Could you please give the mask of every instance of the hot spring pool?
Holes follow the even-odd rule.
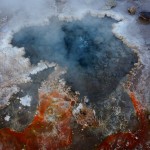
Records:
[[[102,19],[90,16],[86,16],[81,20],[74,20],[70,22],[60,21],[56,18],[51,18],[49,25],[27,27],[14,34],[12,41],[12,45],[25,48],[25,57],[29,58],[32,65],[35,65],[42,60],[50,62],[54,62],[58,64],[63,67],[67,67],[67,72],[64,77],[67,83],[67,85],[71,86],[73,91],[80,91],[81,97],[86,96],[93,102],[96,101],[101,101],[109,96],[116,88],[119,82],[126,76],[137,61],[137,55],[121,41],[114,36],[112,32],[112,24],[116,22],[116,21],[110,18],[106,17]]]

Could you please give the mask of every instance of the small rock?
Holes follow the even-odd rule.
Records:
[[[143,21],[150,23],[150,12],[140,12],[139,18],[142,22]]]
[[[107,10],[108,9],[115,7],[116,7],[117,3],[116,0],[107,0],[106,3]]]
[[[84,103],[88,103],[89,101],[89,100],[86,95],[84,98]]]
[[[128,9],[129,14],[134,15],[136,12],[136,7],[134,6],[130,7]]]

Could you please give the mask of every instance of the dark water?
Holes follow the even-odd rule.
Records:
[[[64,77],[67,82],[67,84],[71,86],[74,91],[78,90],[81,94],[81,97],[86,95],[92,101],[101,101],[109,96],[116,88],[118,84],[121,80],[131,69],[137,61],[137,57],[132,51],[132,50],[125,45],[111,33],[112,25],[115,21],[109,18],[105,18],[101,19],[89,16],[87,16],[80,21],[64,22],[54,18],[53,17],[50,21],[49,25],[32,27],[28,27],[23,29],[14,35],[12,42],[13,45],[19,47],[25,47],[25,57],[30,58],[31,64],[35,65],[41,60],[45,60],[51,62],[57,62],[60,66],[67,67],[68,71]]]

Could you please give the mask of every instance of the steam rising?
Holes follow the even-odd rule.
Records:
[[[82,20],[72,21],[70,22],[60,21],[56,18],[51,18],[49,25],[41,26],[37,26],[25,28],[15,34],[13,39],[12,44],[16,46],[25,48],[25,57],[30,58],[31,64],[35,65],[42,60],[43,61],[54,62],[58,64],[62,67],[66,67],[68,71],[64,77],[67,82],[72,88],[72,90],[80,92],[82,97],[87,96],[93,101],[100,101],[108,96],[117,86],[120,81],[131,69],[137,61],[137,58],[135,54],[112,34],[111,29],[111,24],[116,21],[109,18],[99,19],[101,18],[93,17],[87,14]]]
[[[139,33],[137,22],[134,16],[131,17],[126,14],[126,1],[118,3],[119,7],[109,10],[115,0],[29,0],[23,1],[19,0],[1,0],[0,7],[0,18],[7,15],[8,16],[7,25],[0,29],[2,35],[0,39],[0,56],[1,60],[0,75],[1,88],[0,98],[1,96],[0,105],[6,107],[0,110],[0,129],[6,126],[18,131],[24,129],[32,120],[38,104],[38,91],[42,84],[44,90],[47,91],[52,87],[49,87],[49,78],[53,79],[59,70],[57,67],[64,68],[60,72],[66,71],[66,74],[61,76],[65,80],[67,85],[71,87],[71,91],[80,91],[80,99],[87,95],[88,103],[95,105],[96,115],[99,117],[101,124],[104,124],[104,128],[101,127],[103,133],[107,135],[120,130],[124,131],[129,128],[127,126],[133,127],[135,119],[133,115],[133,108],[128,95],[120,83],[125,80],[126,82],[126,76],[138,60],[137,55],[128,47],[123,43],[127,43],[130,46],[138,46],[142,49],[141,60],[148,66],[149,62],[148,55],[144,51],[142,47],[143,41]],[[31,97],[30,107],[20,106],[20,98],[28,96]],[[149,101],[148,89],[145,85],[145,93],[148,103]],[[104,17],[105,15],[123,21],[118,22],[108,17]],[[54,62],[53,68],[47,66]],[[147,80],[140,79],[144,85]],[[5,118],[7,113],[10,114],[10,118]],[[9,101],[11,105],[6,105]],[[139,83],[139,89],[142,89]],[[113,33],[118,37],[117,39]],[[142,75],[146,78],[145,74]]]

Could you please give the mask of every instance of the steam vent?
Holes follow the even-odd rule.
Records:
[[[98,0],[81,1],[65,0],[33,0],[21,3],[17,0],[6,0],[2,0],[2,6],[0,6],[0,150],[137,150],[146,150],[150,149],[150,58],[150,28],[149,21],[142,20],[140,15],[143,11],[148,18],[150,4],[149,0],[140,1]],[[132,14],[128,11],[132,8],[135,10]]]

